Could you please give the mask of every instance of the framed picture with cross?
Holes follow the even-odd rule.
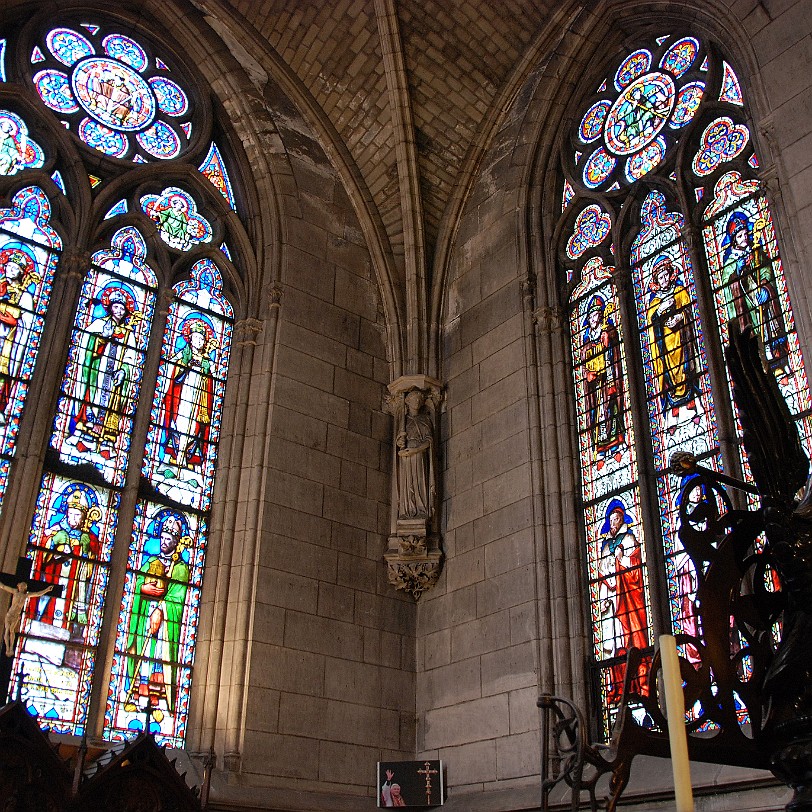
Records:
[[[418,761],[377,762],[377,804],[379,808],[423,808],[439,806],[444,803],[444,775],[441,761]]]

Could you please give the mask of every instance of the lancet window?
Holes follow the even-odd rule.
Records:
[[[8,542],[31,560],[32,575],[62,588],[29,601],[16,647],[12,693],[19,687],[23,701],[45,729],[56,733],[101,735],[112,741],[134,736],[147,725],[161,743],[181,747],[187,728],[197,626],[234,317],[229,281],[237,280],[239,259],[225,244],[247,244],[233,213],[239,207],[207,93],[181,61],[152,37],[101,15],[85,13],[54,22],[40,17],[0,31],[0,251],[0,521]],[[22,450],[43,460],[40,473],[32,475],[17,459]],[[26,516],[25,531],[2,510],[10,499]]]
[[[677,449],[691,452],[705,465],[743,477],[748,474],[723,354],[730,318],[752,326],[762,343],[765,365],[773,371],[809,452],[811,444],[809,389],[770,208],[761,180],[741,86],[734,70],[714,44],[686,33],[667,33],[620,57],[583,97],[563,147],[559,265],[569,316],[577,422],[594,675],[602,728],[608,731],[621,695],[626,650],[633,645],[648,652],[632,686],[644,694],[655,634],[667,631],[701,639],[695,601],[698,574],[677,539],[680,482],[668,472],[669,458]],[[698,489],[685,489],[685,498],[702,499]],[[690,644],[681,653],[691,660]]]

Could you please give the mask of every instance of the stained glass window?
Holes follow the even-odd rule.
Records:
[[[51,364],[62,365],[62,379],[37,383],[45,394],[33,408],[40,433],[32,445],[47,446],[36,494],[16,493],[35,506],[24,547],[34,575],[62,588],[28,602],[12,668],[27,707],[50,732],[123,740],[142,731],[150,709],[151,729],[160,743],[183,747],[188,721],[194,652],[234,316],[220,266],[232,268],[226,240],[246,243],[233,217],[223,223],[217,194],[183,189],[193,171],[211,184],[234,210],[235,194],[226,158],[211,137],[211,111],[199,116],[201,99],[192,93],[183,68],[170,54],[157,55],[152,41],[109,21],[75,18],[62,25],[42,24],[33,38],[2,40],[0,67],[11,54],[25,67],[41,103],[40,116],[55,116],[65,127],[45,145],[29,135],[39,131],[15,109],[0,109],[0,175],[26,175],[45,168],[54,183],[23,186],[0,213],[0,508],[5,490],[14,488],[15,451],[47,318],[51,320]],[[87,161],[84,174],[95,195],[116,184],[120,192],[99,211],[78,204],[72,185],[82,172],[61,173],[55,167],[76,159],[76,138]],[[78,246],[66,271],[60,264],[62,241],[54,212],[74,208],[51,204],[64,195],[76,209],[71,233],[96,235],[92,246]],[[52,317],[47,310],[54,285],[68,311]],[[141,164],[164,162],[158,177]]]
[[[41,100],[65,121],[67,127],[89,146],[109,156],[134,161],[169,160],[178,156],[189,144],[191,105],[188,95],[176,78],[170,78],[170,69],[164,61],[150,59],[148,44],[103,26],[89,25],[81,33],[74,27],[60,27],[49,30],[29,58],[35,69],[30,78]]]
[[[61,239],[51,225],[51,206],[45,193],[35,185],[21,189],[13,198],[11,208],[0,210],[0,361],[0,504],[4,495],[11,459],[14,455],[24,405],[37,358],[55,271],[62,245]]]
[[[650,651],[654,632],[674,631],[701,640],[694,598],[705,572],[697,572],[679,542],[679,506],[685,499],[691,521],[701,525],[717,497],[689,481],[683,485],[667,469],[673,451],[690,451],[706,466],[740,476],[749,475],[739,442],[722,441],[740,431],[722,355],[731,317],[752,326],[762,342],[765,364],[775,375],[808,450],[812,450],[812,403],[770,209],[762,188],[739,79],[715,47],[695,36],[664,35],[619,57],[601,81],[597,93],[587,93],[576,113],[563,158],[560,262],[568,304],[578,428],[585,555],[588,566],[595,682],[601,701],[595,715],[607,733],[622,689],[622,656],[631,644]],[[685,643],[681,654],[696,663],[699,648]],[[688,239],[689,223],[700,223],[702,240]]]

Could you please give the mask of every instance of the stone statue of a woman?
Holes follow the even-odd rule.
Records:
[[[429,519],[433,512],[434,491],[433,440],[433,426],[431,417],[425,406],[426,395],[418,389],[412,389],[406,394],[404,399],[406,410],[403,429],[398,434],[396,440],[399,462],[399,517],[411,519]]]

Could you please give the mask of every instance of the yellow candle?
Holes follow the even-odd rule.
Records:
[[[663,674],[663,686],[665,695],[670,747],[675,790],[676,812],[693,812],[694,807],[691,783],[684,710],[684,696],[675,639],[672,635],[659,635],[659,643]]]

